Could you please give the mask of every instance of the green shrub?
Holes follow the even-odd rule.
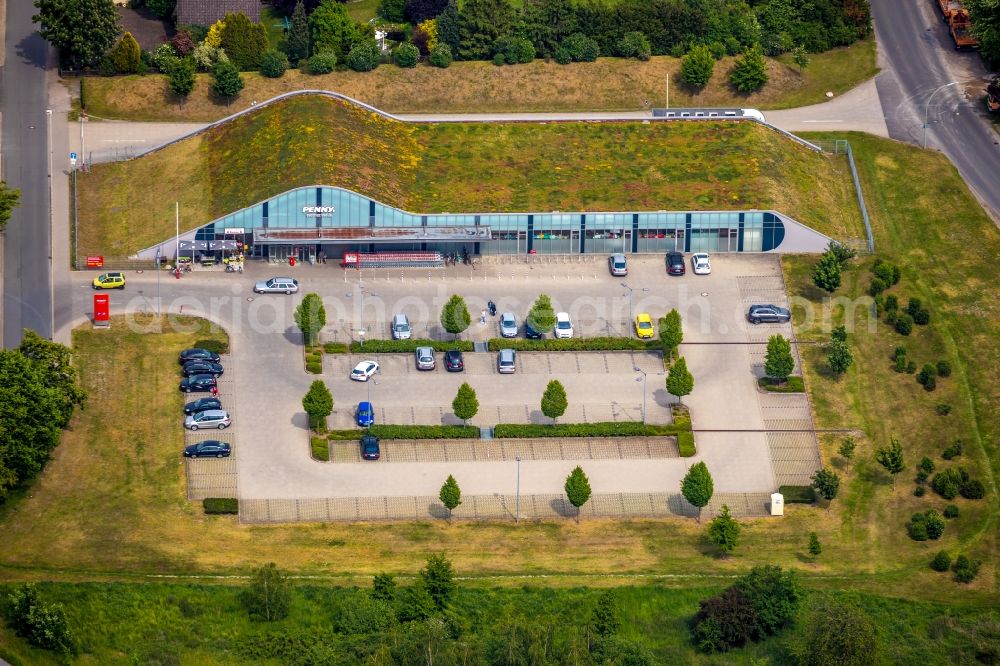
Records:
[[[350,343],[349,350],[353,353],[368,353],[372,354],[383,353],[413,353],[418,347],[427,346],[439,352],[451,350],[456,350],[466,352],[472,352],[474,348],[473,342],[465,340],[441,341],[425,339],[387,340],[375,339],[366,341],[362,344],[356,341]]]
[[[926,493],[926,488],[922,485],[918,485],[914,490],[914,496],[919,497],[923,497]]]
[[[786,485],[779,487],[778,492],[782,494],[786,504],[792,503],[807,504],[815,503],[816,499],[815,489],[811,486],[800,486]]]
[[[261,58],[260,70],[263,75],[269,78],[281,78],[289,67],[289,62],[286,55],[282,52],[272,49],[264,52]]]
[[[444,425],[404,425],[378,424],[370,427],[367,432],[381,439],[477,439],[481,436],[479,428],[474,426]],[[328,439],[340,441],[358,440],[363,432],[358,429],[351,429],[347,430],[333,430],[328,432]]]
[[[901,335],[908,336],[912,332],[913,322],[912,316],[906,313],[900,313],[896,318],[894,326],[896,331]]]
[[[915,317],[918,312],[923,309],[922,305],[922,301],[918,298],[909,298],[907,305],[906,312],[912,316]]]
[[[381,52],[375,41],[369,40],[354,46],[347,55],[346,60],[346,64],[353,70],[357,72],[367,72],[375,69],[380,65]]]
[[[333,342],[329,342],[322,345],[326,354],[338,354],[347,353],[349,350],[347,343]]]
[[[677,433],[677,441],[680,457],[690,457],[696,454],[694,435],[691,431],[682,431]]]
[[[559,46],[555,49],[553,57],[556,62],[561,65],[566,65],[573,61],[570,52],[564,46]]]
[[[34,583],[27,583],[14,588],[6,599],[4,611],[8,625],[19,636],[24,638],[33,645],[43,649],[50,650],[62,655],[64,661],[68,664],[70,656],[76,654],[76,647],[61,604],[46,604],[39,599]]]
[[[635,58],[642,61],[646,61],[650,59],[651,55],[651,46],[648,39],[644,33],[635,31],[624,34],[617,44],[617,51],[619,56],[626,58]]]
[[[447,44],[439,43],[430,51],[429,58],[429,63],[433,66],[440,68],[448,68],[453,60],[451,49]]]
[[[764,377],[758,379],[758,385],[766,390],[770,392],[789,393],[804,393],[805,391],[803,376],[789,376],[786,382],[778,384],[772,378]]]
[[[949,415],[952,409],[951,405],[947,403],[939,403],[935,408],[937,414],[941,416],[945,416]]]
[[[311,353],[310,354],[306,354],[305,359],[306,363],[322,363],[322,354]]]
[[[309,73],[315,75],[331,73],[337,65],[337,57],[336,53],[329,51],[318,53],[309,58],[307,68]]]
[[[944,532],[946,524],[944,518],[936,511],[932,509],[927,511],[924,515],[924,521],[929,539],[934,540],[940,539]]]
[[[492,63],[497,66],[502,66],[506,64],[506,56],[502,53],[496,53],[492,59]]]
[[[928,472],[922,469],[917,472],[915,479],[915,483],[921,484],[925,482],[929,476]]]
[[[314,374],[322,374],[322,362],[306,362],[306,372]]]
[[[708,48],[702,45],[694,45],[683,58],[681,64],[681,78],[687,85],[697,88],[702,88],[710,81],[716,60]]]
[[[394,56],[395,62],[399,67],[406,68],[412,68],[416,66],[419,60],[420,54],[419,48],[415,45],[411,43],[404,43],[397,48]]]
[[[729,76],[730,83],[738,92],[746,94],[756,91],[763,87],[768,81],[767,65],[760,47],[755,45],[744,51],[743,55],[737,59]]]
[[[951,556],[945,551],[939,551],[930,562],[931,569],[938,572],[945,572],[951,567]]]
[[[929,474],[934,472],[935,468],[935,464],[931,458],[925,455],[921,460],[919,464],[919,468],[923,471]]]
[[[892,310],[887,312],[885,316],[885,321],[886,325],[894,327],[897,321],[900,313],[896,310]]]
[[[924,514],[915,514],[911,520],[907,525],[907,530],[910,538],[916,541],[924,541],[928,540],[927,524],[922,519]],[[916,520],[919,516],[920,520]]]
[[[949,519],[953,518],[957,518],[959,515],[959,507],[953,504],[948,504],[945,508],[943,512],[944,517]]]
[[[946,448],[942,453],[942,459],[949,460],[961,456],[963,451],[963,446],[961,440],[956,440],[953,444]]]
[[[641,340],[633,338],[619,337],[593,337],[595,338],[543,339],[525,339],[491,338],[488,342],[488,350],[493,351],[508,348],[520,351],[542,351],[546,352],[563,351],[614,351],[643,350],[658,351],[661,346],[657,340]]]
[[[945,360],[941,360],[937,362],[936,368],[938,376],[943,377],[948,377],[952,374],[952,370],[949,362]]]
[[[883,308],[887,311],[894,311],[898,310],[898,296],[891,294],[885,297]]]
[[[951,468],[935,474],[931,482],[931,486],[935,492],[943,498],[948,500],[953,499],[958,496],[962,485],[962,474],[958,469]]]
[[[673,425],[655,425],[634,421],[601,422],[577,424],[561,423],[552,425],[538,424],[497,424],[494,429],[494,436],[498,438],[533,438],[556,437],[613,437],[644,436],[651,437],[676,435],[689,429]]]
[[[887,285],[891,286],[896,284],[900,281],[901,273],[899,267],[891,263],[885,261],[879,258],[875,260],[872,268],[872,272]]]
[[[963,498],[973,500],[982,499],[985,495],[985,486],[981,480],[973,478],[965,479],[960,487],[960,493]]]
[[[322,437],[312,437],[310,441],[311,445],[311,457],[320,461],[328,461],[330,457],[329,450],[329,439]],[[355,438],[359,437],[356,432]]]
[[[837,342],[846,342],[848,337],[847,331],[845,325],[840,325],[833,328],[831,332],[831,340]]]
[[[565,39],[561,44],[568,52],[573,61],[580,62],[594,62],[600,54],[600,48],[597,42],[582,33],[574,33]]]
[[[916,363],[913,361],[908,361],[906,367],[906,373],[910,374],[914,374],[916,371]]]
[[[907,370],[908,361],[905,355],[901,356],[897,356],[894,363],[894,370],[898,373],[905,373]]]
[[[952,567],[956,581],[962,583],[968,583],[975,579],[978,574],[981,565],[981,561],[969,559],[965,554],[957,556]]]
[[[526,63],[532,62],[535,58],[536,53],[535,48],[531,41],[523,37],[504,36],[497,39],[494,44],[494,51],[495,55],[493,61],[495,65]],[[502,59],[496,57],[502,55]]]
[[[868,292],[871,296],[875,297],[881,294],[887,288],[885,282],[878,278],[873,278],[870,283]]]
[[[924,309],[921,309],[912,315],[914,323],[918,325],[926,325],[930,323],[930,314],[928,310]]]
[[[237,498],[207,498],[203,500],[203,507],[205,514],[238,514],[239,510],[239,503]]]

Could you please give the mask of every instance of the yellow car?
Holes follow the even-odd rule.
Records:
[[[639,313],[634,320],[635,328],[638,338],[643,339],[651,339],[655,337],[654,326],[651,318],[648,313]]]
[[[93,289],[123,289],[125,285],[125,278],[123,273],[119,272],[110,272],[97,276],[92,283]]]

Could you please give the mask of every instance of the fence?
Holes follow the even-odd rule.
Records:
[[[825,151],[837,155],[846,155],[855,189],[856,196],[863,220],[867,238],[867,252],[870,254],[874,253],[874,238],[871,223],[851,147],[846,139],[815,141],[814,143]]]

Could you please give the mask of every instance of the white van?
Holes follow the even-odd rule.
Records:
[[[397,314],[393,317],[391,326],[392,338],[397,340],[410,339],[411,335],[411,326],[405,314]]]

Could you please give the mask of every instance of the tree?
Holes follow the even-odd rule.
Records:
[[[446,607],[455,589],[454,570],[451,562],[441,554],[434,554],[427,559],[425,567],[420,571],[420,577],[424,587],[438,608],[442,610]]]
[[[385,573],[379,573],[374,576],[373,581],[373,587],[371,593],[372,599],[390,602],[394,601],[396,590],[396,584],[393,576]]]
[[[227,60],[220,60],[215,65],[212,71],[214,81],[212,85],[213,92],[221,97],[225,98],[228,104],[229,100],[237,95],[243,89],[245,84],[243,79],[236,67]]]
[[[682,494],[687,501],[698,509],[698,522],[700,522],[701,511],[709,502],[714,492],[714,485],[713,480],[705,463],[701,461],[691,466],[682,481],[681,488]]]
[[[185,29],[180,29],[175,34],[170,43],[173,48],[178,55],[183,58],[191,54],[197,44],[189,31]]]
[[[141,47],[130,32],[125,32],[123,36],[110,52],[108,56],[116,72],[121,73],[129,74],[138,72],[141,62]]]
[[[222,35],[225,25],[225,19],[220,19],[210,26],[203,41],[203,44],[216,48],[222,48]]]
[[[816,532],[810,532],[809,538],[808,549],[809,554],[814,557],[818,556],[822,551],[822,547]]]
[[[355,45],[349,52],[346,57],[345,62],[353,71],[360,72],[366,72],[374,70],[379,66],[381,57],[381,52],[374,40],[366,40]]]
[[[734,550],[738,542],[741,527],[737,521],[731,517],[728,506],[723,504],[721,513],[710,521],[708,529],[708,536],[711,541],[720,547],[724,555]]]
[[[894,491],[896,475],[904,470],[904,462],[902,446],[898,440],[891,438],[889,447],[882,447],[877,450],[875,456],[876,461],[886,469],[892,477]]]
[[[842,268],[840,263],[832,253],[826,252],[820,258],[813,270],[813,281],[816,286],[830,293],[835,291],[841,286],[841,276]]]
[[[836,340],[831,342],[828,348],[829,351],[827,359],[829,367],[834,373],[839,375],[844,373],[853,363],[853,355],[846,342]]]
[[[617,45],[617,52],[620,57],[629,58],[635,58],[642,61],[646,61],[650,59],[651,55],[651,47],[648,39],[644,33],[636,31],[625,33]]]
[[[789,340],[780,335],[781,334],[771,335],[768,341],[765,362],[765,375],[778,383],[786,383],[794,368],[794,361]]]
[[[448,0],[405,0],[404,18],[406,22],[416,25],[428,20],[436,18],[444,11],[448,4]]]
[[[756,614],[752,604],[734,585],[719,594],[699,602],[699,610],[696,615],[692,632],[692,639],[697,649],[703,652],[724,652],[747,644],[755,638],[754,632],[757,622]]]
[[[423,582],[401,589],[396,596],[396,617],[401,622],[419,622],[425,620],[435,614],[439,609]]]
[[[53,46],[59,49],[62,61],[73,68],[90,67],[97,65],[114,43],[119,33],[119,16],[112,0],[35,0],[34,5],[40,12],[31,19],[39,25],[39,34]]]
[[[360,42],[362,38],[362,32],[360,26],[353,21],[347,13],[345,5],[335,0],[323,0],[309,18],[310,32],[313,52],[331,51],[335,53],[340,60],[344,59],[356,43]]]
[[[444,329],[456,337],[467,329],[471,322],[471,317],[464,299],[460,296],[456,295],[452,295],[442,309],[440,320]]]
[[[759,90],[768,82],[767,66],[759,45],[755,45],[746,51],[736,61],[729,77],[732,85],[741,93],[747,94]]]
[[[452,511],[461,504],[461,491],[456,481],[450,474],[440,489],[439,498],[444,505],[448,510],[450,519],[452,515]]]
[[[564,488],[569,501],[577,510],[576,520],[579,522],[581,508],[591,497],[592,491],[588,478],[580,466],[576,466],[569,475],[566,480]]]
[[[326,324],[326,316],[325,309],[322,299],[318,294],[310,292],[306,294],[294,313],[294,319],[303,335],[306,346],[313,345],[318,334]]]
[[[846,436],[842,441],[838,450],[839,455],[845,459],[849,466],[851,461],[853,458],[856,448],[856,442],[854,438],[850,436]]]
[[[291,16],[291,24],[287,36],[284,48],[290,62],[294,64],[309,56],[309,24],[306,9],[302,0],[298,0]]]
[[[294,13],[294,9],[300,0],[267,0],[267,4],[269,4],[277,10],[281,15],[290,15]],[[304,8],[307,14],[314,11],[320,4],[320,0],[304,0]]]
[[[0,232],[4,231],[12,216],[13,209],[19,205],[21,193],[19,189],[9,188],[5,181],[0,181]]]
[[[145,5],[152,13],[161,18],[168,19],[173,15],[176,4],[176,0],[144,0]]]
[[[450,54],[454,55],[459,53],[460,31],[459,27],[461,20],[457,0],[449,0],[447,5],[437,19],[438,37],[440,45],[444,45],[448,46]]]
[[[756,617],[755,634],[760,637],[772,636],[793,620],[798,610],[802,595],[793,571],[783,571],[779,566],[767,565],[752,568],[751,571],[737,579],[735,586],[753,605]]]
[[[420,57],[420,51],[418,47],[411,43],[405,43],[398,46],[394,55],[395,61],[398,66],[404,68],[412,68],[416,66]]]
[[[75,647],[72,635],[69,629],[63,607],[58,604],[45,604],[39,598],[34,584],[28,583],[13,589],[7,599],[7,621],[16,634],[35,646],[56,652],[66,657],[75,653]]]
[[[792,49],[792,60],[800,69],[800,73],[804,71],[804,70],[811,62],[806,50],[800,45]]]
[[[552,331],[555,325],[555,312],[549,296],[545,294],[541,294],[534,302],[526,318],[526,324],[532,328],[536,333],[543,335]]]
[[[376,11],[376,15],[388,23],[401,23],[405,22],[405,10],[406,0],[379,0]]]
[[[968,8],[971,25],[971,33],[979,42],[978,50],[987,61],[1000,62],[1000,5],[994,0],[967,0],[964,4]]]
[[[452,61],[452,50],[447,44],[441,43],[435,46],[431,49],[428,61],[432,66],[440,68],[448,68]]]
[[[263,75],[269,78],[279,78],[284,75],[289,66],[289,62],[287,56],[282,52],[274,49],[270,49],[261,56],[260,65],[260,70]]]
[[[541,410],[544,415],[554,421],[565,413],[568,406],[567,396],[564,386],[557,380],[551,380],[548,383],[541,400]]]
[[[676,356],[679,345],[683,340],[683,332],[681,315],[676,309],[672,309],[664,317],[659,320],[660,334],[660,338],[664,356],[668,360]]]
[[[173,95],[179,98],[186,98],[192,91],[196,83],[195,70],[195,62],[193,58],[184,58],[179,60],[168,72],[168,85]]]
[[[240,600],[250,616],[254,620],[271,622],[283,619],[288,616],[291,603],[291,591],[289,581],[283,572],[273,562],[265,565],[255,570],[248,586],[240,594]]]
[[[590,616],[589,626],[598,637],[605,638],[615,634],[621,629],[621,620],[614,588],[606,591],[599,596],[595,607]]]
[[[840,480],[838,475],[829,468],[824,467],[814,473],[811,479],[811,484],[824,499],[831,502],[836,496],[839,489]]]
[[[221,36],[221,46],[235,67],[241,71],[251,71],[260,69],[262,56],[268,48],[266,30],[263,25],[253,23],[247,15],[240,12],[232,14],[227,14],[225,18]]]
[[[74,408],[83,406],[87,396],[86,391],[80,385],[78,372],[73,362],[73,350],[66,346],[43,338],[31,330],[25,330],[18,350],[37,370],[44,385],[55,392],[59,406],[60,416],[55,424],[60,428],[66,428],[69,424]]]
[[[715,59],[706,45],[694,45],[683,58],[681,64],[681,78],[687,85],[697,88],[702,88],[709,82],[714,71]]]
[[[818,598],[811,606],[805,620],[802,640],[792,644],[792,651],[802,666],[867,666],[880,663],[878,634],[875,625],[865,611],[852,602],[844,602],[827,598]]]
[[[458,57],[463,60],[487,59],[491,57],[494,44],[498,38],[514,34],[518,16],[512,4],[507,0],[466,0],[460,6],[458,28]]]
[[[467,383],[463,383],[459,388],[455,398],[452,403],[453,411],[456,417],[462,419],[463,423],[467,425],[467,421],[475,416],[478,412],[479,404],[475,390]]]
[[[693,377],[687,368],[685,358],[680,356],[670,369],[666,381],[666,387],[669,393],[677,397],[679,403],[682,403],[682,398],[692,392],[694,384]]]
[[[337,57],[335,53],[327,51],[314,54],[308,61],[307,67],[310,74],[325,74],[333,71],[337,62]]]
[[[553,55],[562,40],[577,31],[577,15],[572,0],[528,0],[524,6],[523,17],[526,35],[534,45],[538,52],[545,56]]]
[[[325,420],[332,412],[334,403],[331,391],[322,380],[314,380],[302,401],[303,407],[309,417],[310,427],[319,432],[325,429]]]

